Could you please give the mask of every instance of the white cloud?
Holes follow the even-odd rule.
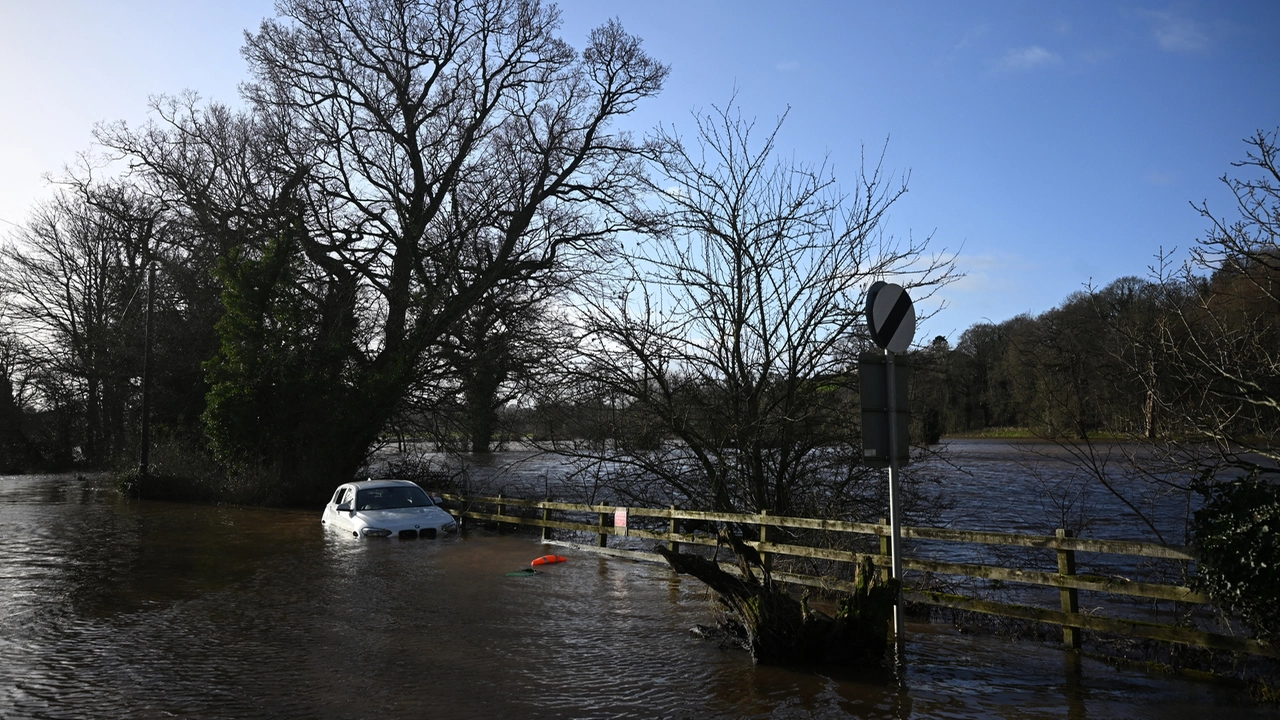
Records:
[[[953,46],[953,50],[961,50],[980,45],[982,40],[989,34],[989,28],[985,25],[978,25],[967,30],[963,37]]]
[[[956,269],[963,275],[949,286],[949,294],[972,294],[977,295],[998,293],[1010,290],[1016,287],[1016,278],[1021,277],[1029,268],[1025,261],[1016,257],[985,254],[983,255],[960,255],[956,257]]]
[[[1010,49],[999,62],[999,66],[1004,69],[1020,71],[1055,65],[1061,63],[1061,56],[1037,45],[1024,48]]]
[[[1196,22],[1189,18],[1173,15],[1173,13],[1152,11],[1145,13],[1153,22],[1153,33],[1160,47],[1167,52],[1197,52],[1205,49],[1209,44],[1209,38],[1199,27]]]

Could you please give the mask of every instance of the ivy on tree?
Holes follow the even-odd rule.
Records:
[[[1237,612],[1263,642],[1274,642],[1280,634],[1280,541],[1276,531],[1280,526],[1280,486],[1254,478],[1205,488],[1206,502],[1203,508],[1195,513],[1193,530],[1200,557],[1198,585],[1225,610]]]

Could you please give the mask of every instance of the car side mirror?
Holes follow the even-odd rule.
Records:
[[[349,502],[344,502],[337,505],[335,509],[338,511],[352,511],[352,504]]]
[[[433,503],[437,506],[443,507],[444,499],[440,496],[432,496],[431,499]]]

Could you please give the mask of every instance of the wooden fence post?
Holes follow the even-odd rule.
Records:
[[[1075,576],[1075,551],[1059,549],[1057,553],[1058,567],[1059,574],[1065,576]],[[1063,612],[1072,613],[1079,613],[1078,590],[1074,588],[1060,588],[1060,594],[1061,608]],[[1066,647],[1076,649],[1081,648],[1081,629],[1063,625],[1063,642]],[[1055,533],[1058,538],[1067,538],[1074,537],[1072,533],[1066,529],[1058,528]]]
[[[500,517],[504,515],[505,505],[502,501],[504,497],[503,493],[501,491],[497,497],[498,501],[497,506],[497,515]],[[500,535],[503,531],[503,525],[500,519],[497,522],[497,530]]]
[[[888,536],[883,534],[879,534],[879,555],[886,556],[890,554],[890,540]],[[876,577],[878,581],[883,581],[884,576],[883,566],[877,566]],[[881,517],[878,522],[881,526],[885,525],[889,522],[887,518]]]
[[[768,517],[768,510],[764,509],[760,510],[761,522],[759,532],[759,541],[762,545],[768,542],[768,526],[765,524]],[[762,550],[760,553],[762,566],[767,571],[772,572],[772,553],[767,553]]]
[[[606,513],[600,512],[598,515],[598,547],[602,548],[607,547],[607,541],[608,535],[605,531],[605,523]]]
[[[542,514],[543,525],[541,534],[543,542],[551,540],[551,529],[547,523],[549,523],[551,510],[547,507],[544,507]],[[551,497],[546,498],[546,502],[551,502]]]
[[[676,507],[674,504],[670,507],[672,514],[669,525],[669,536],[674,536],[678,534],[679,530],[679,521],[675,518]],[[674,539],[670,539],[668,545],[670,551],[674,553],[679,551],[680,543]]]

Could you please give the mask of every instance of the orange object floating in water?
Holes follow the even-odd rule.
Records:
[[[558,563],[564,562],[568,561],[566,557],[557,555],[547,555],[535,559],[531,562],[531,566],[535,566]]]

